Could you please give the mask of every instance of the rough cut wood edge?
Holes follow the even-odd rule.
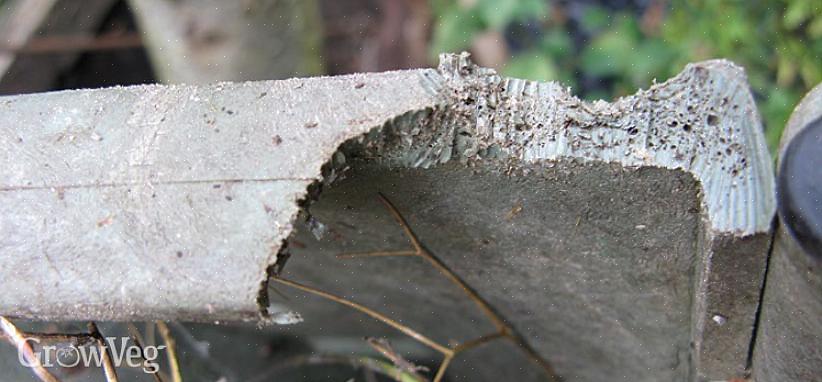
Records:
[[[478,67],[471,63],[467,54],[442,56],[438,73],[422,73],[444,83],[444,95],[448,97],[447,110],[435,123],[440,129],[419,131],[416,126],[397,125],[392,133],[403,138],[389,143],[390,148],[373,148],[400,166],[427,167],[455,159],[463,161],[486,160],[506,161],[514,169],[523,164],[566,158],[614,163],[627,167],[657,167],[689,172],[700,184],[704,226],[697,245],[692,324],[694,378],[701,380],[726,379],[745,375],[771,237],[771,227],[775,214],[774,182],[771,161],[762,131],[762,126],[743,69],[726,60],[714,60],[688,65],[681,73],[667,81],[610,103],[581,101],[557,83],[544,83],[499,77],[493,70]]]
[[[301,200],[306,199],[308,186],[322,180],[322,170],[344,143],[353,140],[379,142],[387,158],[399,165],[424,168],[448,161],[498,160],[513,165],[565,158],[616,163],[630,167],[657,167],[690,172],[701,184],[705,226],[701,241],[693,310],[694,363],[699,375],[725,377],[739,374],[745,366],[774,211],[773,179],[759,119],[742,70],[728,61],[718,60],[689,65],[679,76],[611,103],[581,101],[559,85],[504,78],[470,63],[466,54],[444,56],[439,69],[323,78],[204,86],[144,86],[2,98],[0,142],[9,150],[2,164],[2,197],[14,198],[3,225],[19,231],[15,248],[6,236],[3,246],[16,256],[0,257],[3,289],[16,291],[3,299],[0,313],[38,319],[117,320],[154,319],[218,320],[266,320],[264,309],[257,304],[265,289],[266,272],[292,230]],[[42,233],[31,233],[10,217],[27,217],[32,222],[58,210],[57,220],[80,219],[99,209],[108,200],[118,201],[111,210],[132,208],[129,229],[155,226],[136,239],[159,260],[174,261],[177,243],[156,242],[155,237],[181,237],[210,243],[197,260],[168,269],[141,264],[142,281],[122,276],[134,271],[133,253],[113,253],[106,272],[92,272],[93,261],[73,271],[92,280],[70,282],[34,251]],[[199,196],[186,212],[212,211],[225,229],[244,221],[229,243],[214,241],[226,232],[196,231],[196,219],[175,225],[164,219],[163,209],[188,208],[172,197],[151,210],[152,191],[161,186],[186,195]],[[50,231],[57,244],[80,250],[72,253],[54,251],[68,267],[92,256],[97,236],[80,235],[87,243]],[[222,206],[209,191],[214,183],[246,189],[232,196],[243,208]],[[14,272],[24,265],[37,270],[42,291],[19,288],[32,280]],[[439,117],[424,126],[407,124],[405,116],[429,110]],[[58,208],[73,190],[93,203],[62,210]],[[95,198],[88,195],[130,188],[142,203],[111,193]],[[114,234],[101,243],[112,245],[136,240]],[[101,215],[92,218],[104,228],[120,222]],[[90,295],[95,286],[112,284],[107,294]],[[69,292],[47,293],[49,286],[59,282]],[[716,314],[728,321],[720,328],[712,327]],[[224,282],[207,281],[207,274],[220,275]],[[393,129],[391,137],[379,138],[385,128]],[[238,257],[227,263],[220,258],[229,254]],[[238,247],[248,251],[237,255],[230,249]],[[202,184],[205,189],[184,189]]]
[[[452,159],[512,158],[525,162],[543,161],[563,157],[618,163],[627,167],[648,166],[682,170],[691,173],[702,185],[706,218],[713,232],[743,237],[769,230],[775,209],[771,161],[762,132],[762,125],[743,70],[729,61],[715,60],[688,65],[682,73],[667,81],[611,103],[601,101],[585,102],[572,95],[569,90],[554,82],[543,83],[499,77],[493,70],[477,67],[464,55],[443,57],[439,70],[444,77],[448,95],[453,98],[449,106],[456,110],[457,118],[444,129],[409,146],[412,157],[404,158],[406,164],[425,167]],[[430,143],[436,145],[430,150],[417,149]],[[459,131],[470,133],[460,137]]]

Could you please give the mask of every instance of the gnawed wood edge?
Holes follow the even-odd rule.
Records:
[[[4,289],[16,291],[0,303],[0,314],[44,320],[268,320],[266,298],[268,271],[283,252],[302,206],[323,183],[331,183],[345,164],[339,148],[351,142],[363,142],[392,165],[425,168],[450,161],[498,160],[519,169],[525,164],[568,158],[615,163],[628,167],[658,167],[691,173],[701,184],[704,224],[695,287],[693,334],[696,368],[710,376],[738,374],[745,363],[774,212],[773,177],[759,119],[742,69],[722,59],[690,65],[676,77],[613,103],[581,101],[558,84],[507,79],[470,63],[466,55],[444,56],[439,69],[321,78],[199,86],[144,86],[0,98],[0,140],[9,150],[3,165],[0,197],[6,198],[4,248],[15,256],[1,257]],[[715,315],[725,317],[722,329],[711,326]],[[740,284],[728,286],[729,275]]]

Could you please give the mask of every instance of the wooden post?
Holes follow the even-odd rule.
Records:
[[[818,381],[822,373],[822,286],[822,245],[822,228],[819,223],[822,218],[822,153],[819,149],[822,145],[822,84],[808,94],[794,112],[785,129],[780,147],[779,200],[780,225],[777,230],[764,292],[753,363],[755,380],[760,381]]]
[[[168,0],[128,0],[135,13],[157,76],[162,82],[173,83],[200,84],[223,81],[264,80],[303,77],[322,74],[322,27],[316,0],[255,0],[251,1],[191,0],[176,1]]]

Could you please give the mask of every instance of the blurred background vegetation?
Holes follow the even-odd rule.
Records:
[[[17,35],[24,20],[42,24],[28,41],[0,41],[0,53],[15,53],[15,63],[0,79],[0,94],[157,82],[199,82],[257,80],[324,74],[328,75],[436,66],[438,53],[468,50],[478,64],[496,69],[506,75],[536,80],[558,80],[583,98],[611,100],[665,80],[681,71],[686,63],[715,58],[727,58],[744,67],[757,100],[770,147],[775,149],[785,122],[801,96],[822,80],[822,0],[237,0],[0,0],[0,34]],[[50,15],[42,20],[30,18],[38,6]],[[10,12],[20,3],[27,11]],[[79,39],[90,34],[97,36],[91,40]]]
[[[436,0],[431,3],[435,20],[430,53],[470,50],[481,64],[499,68],[503,74],[536,80],[558,80],[586,99],[611,99],[632,93],[639,88],[646,88],[654,81],[664,81],[682,70],[686,63],[714,58],[727,58],[744,67],[760,109],[771,149],[776,147],[784,124],[801,96],[822,80],[822,0],[777,0],[719,1],[705,0],[591,1],[575,2],[544,0]]]

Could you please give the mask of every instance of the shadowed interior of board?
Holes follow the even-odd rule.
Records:
[[[548,162],[530,167],[528,178],[506,174],[504,166],[478,164],[472,167],[451,163],[423,170],[394,168],[354,157],[348,159],[349,169],[342,180],[325,189],[310,207],[310,218],[289,240],[290,256],[282,276],[327,290],[380,311],[441,342],[465,341],[493,330],[492,325],[462,292],[422,259],[412,257],[336,258],[340,253],[411,249],[402,231],[376,197],[381,193],[394,202],[425,246],[465,280],[546,359],[571,380],[602,380],[615,372],[634,380],[678,380],[687,375],[692,291],[697,235],[701,226],[697,184],[684,172],[652,168],[626,169],[616,165],[570,160]],[[285,304],[301,313],[306,322],[288,329],[302,334],[331,333],[355,337],[376,336],[403,338],[402,334],[347,307],[274,284],[278,292],[300,297],[285,301],[276,293],[269,293],[273,303]],[[539,369],[529,365],[527,356],[510,350],[472,364],[469,356],[454,365],[451,376],[469,378],[474,373],[495,374],[502,380],[532,375],[539,380]],[[490,342],[489,347],[510,345]]]

